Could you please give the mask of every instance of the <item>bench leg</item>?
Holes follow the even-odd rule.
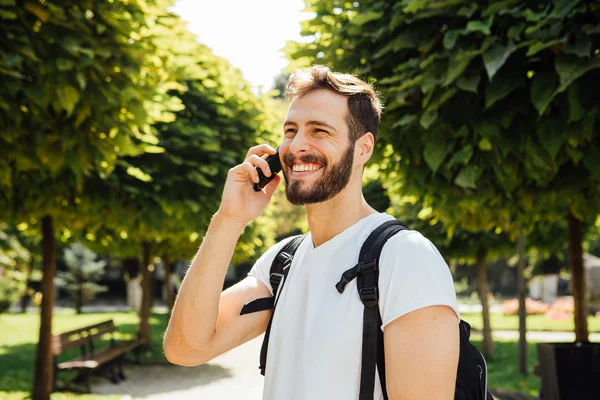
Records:
[[[91,393],[90,374],[91,373],[87,370],[84,370],[83,374],[83,378],[86,391],[86,393]]]
[[[126,377],[124,373],[124,369],[123,365],[125,360],[125,355],[124,355],[119,359],[118,366],[118,373],[121,380],[126,380]]]

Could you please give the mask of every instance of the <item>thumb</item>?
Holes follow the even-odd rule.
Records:
[[[281,180],[282,179],[280,175],[276,175],[264,188],[267,198],[271,198]]]

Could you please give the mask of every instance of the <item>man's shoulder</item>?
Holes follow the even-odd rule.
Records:
[[[401,231],[396,234],[386,242],[382,251],[382,256],[403,257],[408,258],[431,257],[442,259],[438,249],[432,242],[419,231],[409,229]]]

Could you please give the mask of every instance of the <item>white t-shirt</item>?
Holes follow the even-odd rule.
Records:
[[[345,271],[357,264],[361,246],[371,232],[383,222],[393,219],[389,214],[375,214],[366,217],[315,249],[310,232],[305,238],[296,252],[273,319],[268,351],[263,400],[303,400],[359,399],[363,314],[364,307],[358,296],[355,279],[348,283],[342,295],[334,287]],[[448,305],[458,314],[452,277],[447,265],[434,245],[418,232],[405,230],[394,235],[385,245],[381,254],[379,268],[380,308],[384,330],[386,325],[405,314],[420,308],[435,305]],[[249,274],[260,280],[272,291],[269,281],[270,268],[275,255],[290,239],[285,239],[268,250],[255,264]],[[379,379],[377,375],[374,400],[383,399]]]

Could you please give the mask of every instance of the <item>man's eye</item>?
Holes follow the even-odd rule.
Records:
[[[288,135],[292,135],[296,134],[296,131],[291,129],[289,129],[285,131],[284,134]]]

